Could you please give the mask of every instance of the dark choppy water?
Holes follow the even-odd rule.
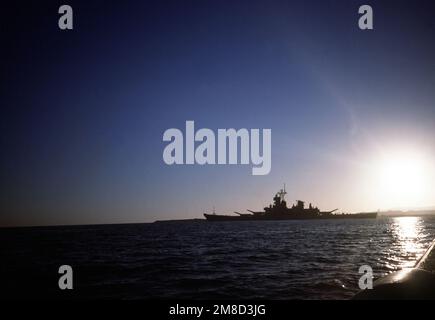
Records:
[[[398,218],[381,218],[374,220],[335,220],[217,223],[196,222],[186,223],[118,225],[7,229],[0,229],[0,248],[2,295],[40,297],[117,298],[190,298],[199,299],[208,298],[325,299],[349,299],[357,290],[359,265],[371,265],[376,277],[414,264],[435,237],[435,218],[402,217]],[[74,270],[74,291],[67,293],[57,290],[57,268],[63,264],[70,264]]]

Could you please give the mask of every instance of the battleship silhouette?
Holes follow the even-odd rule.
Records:
[[[284,184],[284,188],[277,192],[273,199],[273,203],[267,207],[264,208],[264,211],[258,211],[246,210],[251,213],[245,213],[233,212],[238,215],[220,215],[215,213],[213,209],[213,214],[204,213],[205,218],[209,221],[240,221],[263,220],[292,220],[315,219],[350,219],[373,218],[377,218],[377,212],[360,213],[350,214],[335,214],[333,213],[339,209],[335,209],[331,211],[321,211],[316,207],[311,206],[311,202],[306,209],[304,202],[299,199],[296,204],[289,208],[285,199],[285,195],[287,194]]]

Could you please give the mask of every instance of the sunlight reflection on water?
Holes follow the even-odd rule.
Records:
[[[396,217],[393,221],[392,226],[393,236],[395,237],[396,243],[395,249],[398,250],[394,254],[396,259],[400,261],[399,267],[403,268],[408,268],[414,266],[417,258],[426,251],[425,245],[420,241],[424,234],[423,221],[421,217]]]

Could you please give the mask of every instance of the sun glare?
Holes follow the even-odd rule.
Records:
[[[429,187],[428,165],[423,157],[407,153],[398,153],[388,155],[381,160],[377,170],[377,194],[383,204],[391,208],[406,207],[416,207],[424,205],[425,198]]]

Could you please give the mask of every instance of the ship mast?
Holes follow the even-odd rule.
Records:
[[[280,200],[281,202],[285,200],[285,196],[287,193],[285,189],[285,185],[284,183],[284,187],[282,190],[281,188],[279,192],[278,193],[279,198],[280,196]]]

